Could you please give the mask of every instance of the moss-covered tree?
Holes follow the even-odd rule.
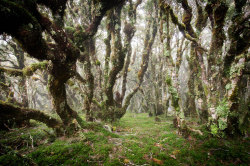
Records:
[[[23,50],[27,52],[30,56],[40,60],[50,60],[51,62],[48,68],[50,75],[48,86],[53,102],[54,107],[57,113],[63,122],[64,126],[69,126],[74,118],[78,121],[79,125],[83,127],[83,121],[74,110],[71,109],[67,103],[66,96],[65,84],[72,76],[76,75],[76,60],[81,57],[83,53],[66,33],[64,29],[64,23],[63,18],[65,11],[67,1],[50,1],[50,2],[41,0],[36,2],[32,1],[27,1],[23,2],[17,1],[12,1],[2,0],[0,3],[2,9],[0,13],[2,20],[7,23],[0,27],[1,34],[6,33],[10,35],[18,41],[21,45]],[[87,28],[84,34],[80,36],[84,42],[88,37],[92,37],[97,31],[98,26],[108,10],[123,2],[121,1],[95,1],[94,4],[101,7],[97,9],[99,13],[94,16],[93,20]],[[38,10],[38,5],[44,6],[52,11],[52,17],[53,21]],[[43,32],[47,33],[54,42],[50,43],[46,42],[42,34]]]

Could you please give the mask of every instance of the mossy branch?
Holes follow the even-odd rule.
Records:
[[[0,71],[5,73],[11,76],[15,76],[15,77],[19,76],[23,76],[23,70],[18,69],[6,68],[0,67]]]
[[[100,3],[101,8],[99,12],[100,13],[96,15],[93,20],[89,27],[88,27],[86,31],[89,37],[90,37],[94,36],[97,31],[99,25],[102,19],[106,13],[106,12],[115,7],[121,5],[126,1],[124,0],[109,0],[107,3],[107,0],[101,0],[93,2],[96,4],[97,2]]]
[[[0,87],[4,88],[8,88],[10,86],[2,82],[0,82]]]
[[[160,1],[161,7],[161,11],[162,9],[163,13],[167,13],[169,12],[172,22],[176,25],[177,25],[180,31],[184,36],[186,39],[191,41],[197,45],[200,45],[198,44],[198,40],[195,35],[193,29],[190,24],[190,19],[193,16],[189,14],[191,13],[187,11],[186,12],[186,17],[191,17],[189,18],[187,18],[183,19],[183,20],[185,24],[179,22],[178,17],[174,14],[173,10],[170,6],[170,5],[165,2],[161,1],[163,0]],[[187,10],[189,9],[188,7]]]
[[[111,52],[111,35],[109,30],[108,32],[107,37],[104,41],[104,42],[106,46],[106,53],[105,57],[104,72],[104,88],[108,87],[107,86],[108,80],[109,69],[109,65]],[[108,27],[110,25],[107,25],[107,29]]]
[[[38,70],[42,70],[47,69],[48,65],[48,62],[47,61],[43,61],[45,62],[36,63],[24,68],[23,71],[23,75],[25,76],[29,76],[34,75],[32,74]]]
[[[41,111],[27,108],[21,108],[9,103],[5,103],[5,102],[0,100],[0,118],[1,120],[14,119],[12,118],[23,120],[27,120],[31,119],[36,120],[40,122],[45,123],[48,127],[55,128],[60,128],[62,125],[62,123],[56,119],[46,114]]]
[[[134,95],[135,94],[136,94],[140,87],[138,84],[132,91],[130,94],[129,93],[125,100],[124,104],[122,108],[125,112],[123,113],[125,114],[128,107],[132,98]]]
[[[38,0],[37,3],[43,5],[44,5],[52,10],[53,14],[60,14],[58,15],[62,16],[64,15],[65,7],[66,9],[66,4],[68,0],[58,0],[60,1],[56,0]]]
[[[48,59],[49,55],[48,54],[48,48],[45,41],[42,37],[42,28],[38,20],[40,16],[36,10],[36,8],[35,4],[31,1],[27,2],[26,6],[24,5],[23,5],[21,1],[13,1],[1,0],[0,3],[0,8],[4,10],[0,10],[0,13],[1,21],[5,23],[0,27],[0,34],[4,32],[10,35],[16,39],[20,44],[23,49],[30,55],[35,58],[43,60]],[[27,7],[27,4],[31,6]],[[32,6],[32,9],[29,7]]]
[[[195,0],[196,3],[197,13],[198,14],[196,19],[195,26],[197,30],[198,35],[206,25],[208,16],[207,13],[205,13],[202,7],[199,3],[198,0]]]
[[[55,41],[57,44],[57,49],[61,50],[60,51],[53,54],[55,55],[50,58],[50,59],[56,63],[58,63],[59,60],[64,60],[72,63],[72,61],[76,61],[76,59],[80,56],[82,52],[79,49],[68,37],[68,36],[64,30],[59,26],[54,23],[48,18],[44,16],[41,16],[42,18],[40,22],[43,27],[45,27],[45,28],[50,35]],[[66,57],[65,59],[65,55],[66,53]],[[61,51],[62,53],[59,52]]]
[[[224,24],[228,7],[225,2],[221,2],[217,7],[214,7],[213,12],[214,28],[213,26],[212,33],[212,39],[210,48],[210,52],[209,54],[211,55],[212,63],[214,64],[216,60],[215,61],[217,55],[222,53],[222,48],[224,41],[226,37],[224,33]]]
[[[149,33],[150,31],[150,24],[151,24],[149,21],[149,27],[148,25],[149,29],[147,31],[148,35],[147,33],[145,40],[144,41],[144,49],[142,59],[141,67],[139,71],[138,72],[139,85],[143,82],[143,78],[145,73],[146,73],[148,66],[149,57],[151,53],[153,43],[154,43],[155,38],[157,31],[157,27],[156,18],[155,20],[154,18],[152,27],[152,31],[151,38]]]
[[[92,99],[94,100],[92,100],[94,104],[96,104],[100,110],[101,109],[103,108],[101,104],[94,98]]]
[[[6,68],[0,67],[0,71],[4,72],[9,75],[12,76],[16,76],[14,77],[21,76],[32,76],[34,73],[35,72],[40,69],[41,70],[46,69],[48,65],[48,62],[47,61],[43,61],[45,62],[36,63],[24,68],[24,69],[21,70],[19,69]]]

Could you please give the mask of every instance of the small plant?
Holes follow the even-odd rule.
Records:
[[[216,109],[216,110],[218,117],[218,121],[219,129],[222,130],[226,129],[227,127],[227,120],[229,113],[230,109],[229,111],[229,108],[227,100],[224,99],[223,101],[219,103],[219,105]]]
[[[225,99],[223,100],[222,100],[216,108],[217,120],[217,124],[215,123],[210,126],[211,132],[211,134],[215,136],[224,137],[224,131],[227,127],[227,119],[229,115],[230,110],[229,107],[228,103],[226,99]]]
[[[211,132],[215,137],[218,133],[218,129],[219,130],[216,124],[212,124],[211,127]]]

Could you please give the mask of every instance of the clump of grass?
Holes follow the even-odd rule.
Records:
[[[28,155],[31,158],[39,165],[59,165],[63,163],[67,165],[79,165],[82,163],[87,163],[87,162],[89,155],[88,155],[91,148],[90,146],[81,142],[77,143],[72,143],[70,144],[66,141],[61,141],[57,140],[48,146],[42,146],[38,149]]]

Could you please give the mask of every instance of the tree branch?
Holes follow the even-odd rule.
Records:
[[[24,68],[25,69],[19,70],[21,69],[6,68],[0,67],[0,71],[4,72],[10,75],[11,76],[32,76],[34,72],[38,70],[39,69],[46,69],[48,65],[48,62],[44,61],[45,62],[36,63]]]
[[[12,76],[17,76],[15,77],[19,76],[23,76],[23,70],[18,69],[6,68],[0,67],[0,71],[3,72],[4,72],[9,75]]]
[[[38,110],[37,110],[26,108],[17,107],[17,106],[7,103],[4,102],[0,100],[0,120],[4,120],[11,119],[16,118],[14,119],[26,120],[33,119],[46,124],[48,127],[55,128],[60,128],[62,125],[62,123],[57,120],[58,119],[53,118]]]
[[[84,84],[86,83],[86,81],[83,77],[82,79],[82,76],[77,72],[74,73],[75,78]]]

